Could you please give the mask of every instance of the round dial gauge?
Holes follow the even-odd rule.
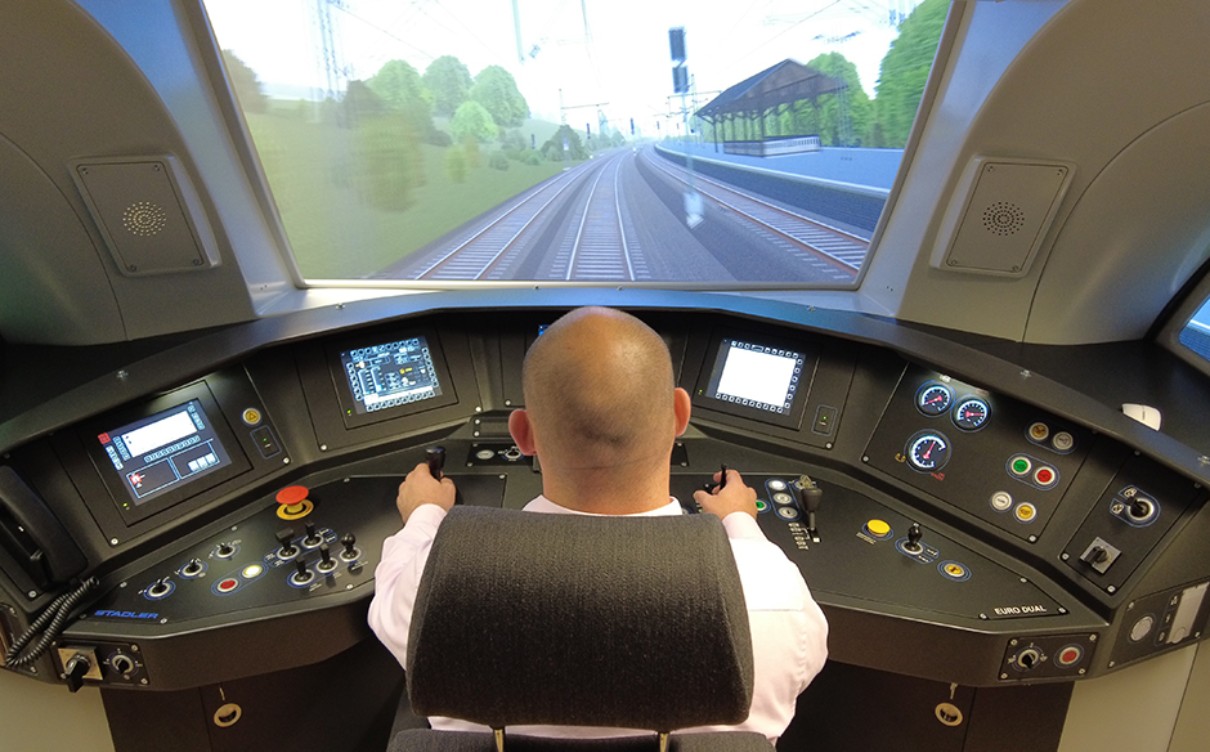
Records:
[[[931,472],[939,470],[947,464],[950,447],[949,441],[942,434],[934,432],[925,432],[919,434],[909,441],[906,454],[908,463],[915,469],[922,472]]]
[[[965,399],[958,403],[954,410],[953,421],[959,428],[969,431],[974,431],[984,426],[990,415],[990,407],[985,400],[973,397]]]
[[[951,406],[953,399],[953,393],[947,386],[937,383],[927,384],[919,390],[916,399],[917,408],[924,414],[930,416],[936,416],[945,413]]]

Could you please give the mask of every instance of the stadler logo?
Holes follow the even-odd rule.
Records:
[[[106,617],[130,619],[138,619],[153,620],[159,618],[158,612],[141,612],[101,609],[94,612],[94,616],[99,617]]]

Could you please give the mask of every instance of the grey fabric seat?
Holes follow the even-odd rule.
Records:
[[[509,734],[505,747],[510,750],[656,750],[657,734],[701,725],[738,723],[747,717],[752,695],[753,669],[749,623],[739,576],[720,520],[710,515],[630,518],[543,514],[459,506],[448,515],[437,534],[419,589],[410,634],[406,669],[408,694],[415,713],[461,718],[496,729],[526,724],[590,726],[651,730],[650,736],[605,740],[540,739]],[[392,740],[390,750],[494,750],[498,740],[492,735],[425,730],[400,731]],[[713,750],[769,750],[773,747],[758,733],[721,732],[672,734],[667,748],[691,752]]]

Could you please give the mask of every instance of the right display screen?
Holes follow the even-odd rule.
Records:
[[[714,409],[789,427],[797,427],[802,414],[803,400],[811,374],[807,354],[800,350],[785,348],[739,337],[722,337],[717,342],[709,370],[696,392],[697,401]]]

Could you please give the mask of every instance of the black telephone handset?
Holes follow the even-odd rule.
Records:
[[[0,545],[36,586],[45,589],[56,583],[64,583],[84,570],[88,562],[66,530],[38,495],[9,466],[1,466],[0,471]]]

